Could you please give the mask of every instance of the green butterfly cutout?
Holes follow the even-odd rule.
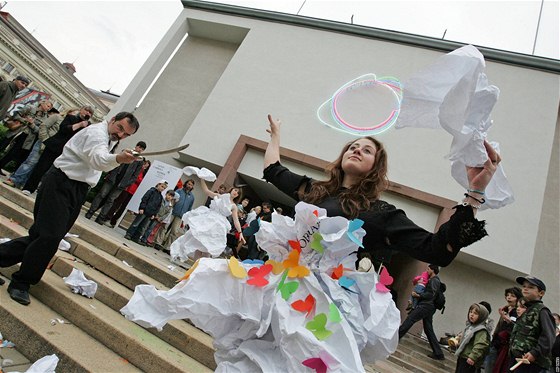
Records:
[[[330,303],[329,306],[329,321],[334,322],[340,322],[341,320],[340,312],[339,311],[337,307],[334,303]]]
[[[324,340],[328,338],[333,332],[325,328],[327,321],[327,317],[325,313],[321,313],[316,315],[312,321],[310,321],[306,324],[306,328],[312,332],[318,340]]]
[[[299,282],[295,281],[291,281],[293,282],[288,282],[284,283],[280,289],[281,294],[283,299],[287,301],[293,293],[297,290],[299,286]]]
[[[321,254],[324,252],[324,249],[322,245],[321,246],[321,241],[323,238],[321,234],[319,232],[315,232],[312,237],[313,237],[313,239],[310,245],[311,248]]]

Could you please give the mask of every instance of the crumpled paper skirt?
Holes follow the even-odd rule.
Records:
[[[215,257],[220,255],[226,247],[226,235],[231,229],[231,225],[226,217],[215,211],[204,206],[200,207],[185,214],[182,220],[189,226],[189,230],[172,243],[170,247],[170,254],[173,259],[178,259],[186,261],[188,257],[193,257],[196,251],[209,254],[211,256]]]
[[[171,319],[190,319],[193,324],[213,336],[216,352],[217,372],[301,372],[309,369],[301,364],[306,359],[322,356],[328,356],[329,372],[363,372],[363,363],[386,357],[396,349],[398,342],[398,331],[400,316],[389,293],[375,292],[375,274],[355,272],[348,275],[355,279],[364,296],[345,291],[332,279],[324,274],[318,277],[312,274],[299,280],[286,278],[286,282],[299,281],[299,287],[286,302],[277,288],[283,276],[270,273],[267,278],[270,283],[261,288],[246,283],[247,279],[239,279],[232,276],[226,259],[202,258],[188,280],[183,281],[168,291],[161,291],[150,285],[138,285],[128,304],[121,311],[126,318],[143,326],[161,328]],[[305,325],[321,312],[329,316],[329,307],[332,302],[338,307],[341,317],[339,322],[328,320],[325,328],[333,333],[321,342]],[[305,297],[311,293],[316,299],[315,307],[310,315],[294,310],[290,304]],[[247,270],[256,265],[240,263]]]

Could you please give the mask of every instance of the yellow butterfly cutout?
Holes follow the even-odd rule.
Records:
[[[232,256],[229,260],[228,264],[231,274],[235,277],[241,279],[243,279],[247,277],[247,272],[245,269],[239,262],[236,258]]]
[[[285,268],[284,269],[283,263],[272,260],[268,260],[264,263],[267,264],[271,264],[273,267],[273,271],[272,269],[273,274],[277,275],[283,272]]]

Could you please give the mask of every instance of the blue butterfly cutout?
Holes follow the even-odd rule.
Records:
[[[356,284],[356,282],[355,280],[345,276],[343,276],[339,278],[338,283],[342,288],[353,293],[358,294],[360,293],[353,290],[352,290],[349,288]]]
[[[354,219],[349,222],[347,233],[348,238],[362,248],[364,247],[360,241],[358,239],[353,233],[354,232],[362,227],[364,223],[364,221],[360,219]]]
[[[263,260],[255,259],[246,259],[242,261],[242,263],[247,264],[254,264],[263,265],[264,263],[264,261]]]

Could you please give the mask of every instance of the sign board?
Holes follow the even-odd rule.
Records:
[[[170,189],[173,190],[182,175],[182,169],[172,166],[160,161],[156,160],[152,162],[152,164],[132,198],[127,206],[127,210],[137,213],[138,211],[141,200],[144,195],[150,188],[154,187],[162,180],[166,180],[168,183],[168,188],[161,193],[165,196],[165,192]]]

